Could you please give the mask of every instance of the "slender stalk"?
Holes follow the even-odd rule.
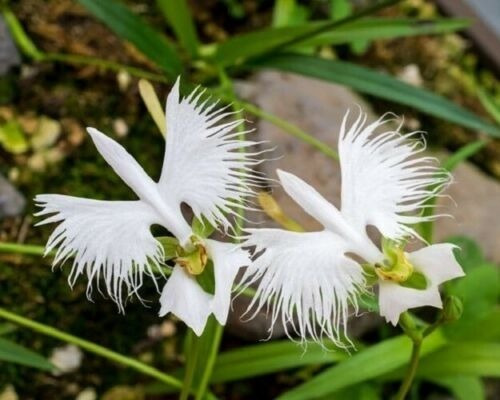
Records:
[[[179,400],[187,400],[190,392],[193,381],[194,376],[197,365],[199,353],[199,345],[200,339],[196,337],[196,336],[190,328],[188,332],[190,343],[190,345],[187,363],[182,390],[180,395]]]
[[[404,378],[398,391],[395,397],[395,400],[404,400],[412,384],[418,367],[420,351],[422,342],[421,340],[413,340],[412,352],[409,365]]]
[[[39,256],[43,256],[45,251],[45,247],[44,246],[24,244],[12,243],[0,243],[0,253],[11,253],[28,255]]]
[[[24,30],[21,24],[17,18],[11,10],[6,6],[2,6],[2,14],[5,21],[14,40],[23,54],[32,58],[35,60],[39,60],[43,59],[44,55],[36,46],[31,40]]]
[[[133,369],[141,373],[152,377],[163,383],[178,389],[182,389],[182,382],[176,378],[162,372],[155,368],[129,357],[123,355],[89,341],[80,338],[61,331],[57,329],[29,319],[8,311],[0,307],[0,318],[4,319],[42,334],[48,336],[73,344],[89,352]]]
[[[310,145],[334,160],[338,161],[339,159],[338,153],[327,144],[315,138],[295,125],[270,113],[269,113],[250,103],[239,101],[237,102],[248,112],[275,125],[284,130],[284,131]]]
[[[198,400],[203,400],[208,386],[217,357],[223,332],[223,326],[217,323],[214,331],[213,338],[209,353],[203,373],[201,378],[199,384],[195,399]]]
[[[51,61],[79,65],[89,65],[98,67],[103,69],[117,72],[124,71],[135,77],[147,79],[153,81],[168,83],[170,80],[164,75],[144,70],[140,68],[122,64],[112,61],[94,57],[74,54],[52,53],[44,53],[42,60],[45,61]]]

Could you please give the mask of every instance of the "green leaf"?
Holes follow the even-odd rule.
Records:
[[[298,344],[288,340],[264,343],[240,348],[221,353],[218,358],[216,364],[212,377],[212,383],[218,383],[239,380],[272,373],[311,364],[321,365],[322,364],[328,364],[344,360],[348,357],[344,351],[338,349],[329,351],[317,344],[313,343],[307,345],[307,349]],[[328,347],[328,343],[324,344]]]
[[[234,36],[222,43],[216,46],[215,51],[214,60],[219,64],[224,66],[236,63],[240,60],[263,54],[264,53],[286,41],[291,40],[296,37],[304,34],[312,30],[312,24],[297,26],[288,26],[261,30]],[[315,30],[318,25],[314,24]]]
[[[490,264],[483,264],[467,272],[465,277],[449,283],[446,287],[447,293],[457,296],[462,300],[464,306],[461,319],[454,323],[446,326],[446,332],[448,337],[455,337],[461,334],[462,330],[461,325],[466,325],[483,318],[491,313],[496,307],[500,290],[499,277],[500,276],[498,268],[494,265]]]
[[[341,389],[375,378],[398,368],[406,364],[410,358],[411,346],[411,340],[405,336],[399,336],[384,341],[363,350],[335,366],[331,367],[304,383],[280,396],[279,400],[306,400],[328,395]],[[435,351],[446,344],[446,340],[439,329],[426,338],[422,347],[422,356]]]
[[[178,256],[178,252],[179,244],[178,240],[174,237],[171,237],[165,236],[163,237],[157,237],[156,240],[158,240],[162,246],[164,250],[165,261],[171,260],[172,259]]]
[[[177,54],[173,48],[161,34],[155,30],[124,5],[116,0],[77,0],[84,6],[97,18],[105,24],[115,33],[120,37],[130,42],[147,57],[157,65],[164,70],[164,72],[172,78],[174,78],[181,72],[182,66],[181,62]]]
[[[371,40],[425,34],[435,34],[454,31],[467,27],[467,21],[460,19],[440,19],[431,22],[413,19],[368,18],[343,24],[332,28],[326,32],[322,32],[293,45],[293,47],[312,47],[322,45],[337,45],[362,40]],[[294,26],[285,26],[265,29],[235,36],[216,46],[215,61],[222,65],[227,65],[235,63],[240,59],[245,59],[261,55],[280,45],[312,32],[328,27],[332,23],[327,21],[320,21]]]
[[[454,250],[454,254],[457,260],[467,274],[471,269],[472,269],[483,264],[486,260],[485,261],[484,255],[481,248],[477,242],[470,238],[466,236],[451,236],[446,239],[446,242],[451,243],[457,246],[458,248]]]
[[[458,375],[466,375],[488,377],[500,377],[500,343],[470,342],[454,343],[422,359],[417,373],[419,377],[432,378],[437,376]]]
[[[51,371],[54,369],[53,365],[45,358],[35,352],[4,338],[0,338],[0,360],[8,362],[15,363],[42,370]]]
[[[378,40],[420,35],[433,35],[447,33],[457,31],[465,28],[469,25],[469,21],[464,19],[441,18],[432,20],[425,20],[410,18],[388,18],[380,17],[378,18],[367,18],[349,23],[327,32],[322,33],[302,42],[301,45],[306,46],[331,45]]]
[[[339,20],[343,18],[345,18],[352,14],[352,5],[350,1],[351,0],[331,0],[330,3],[330,16],[332,20]]]
[[[202,215],[201,219],[196,217],[193,218],[192,225],[192,229],[195,234],[199,236],[204,238],[208,238],[215,230],[215,227],[211,225],[209,221],[204,217]]]
[[[277,27],[296,25],[305,22],[308,18],[310,13],[310,9],[303,5],[297,4],[297,0],[276,0],[274,6],[273,11],[273,15],[272,26],[276,28]]]
[[[172,27],[177,37],[182,44],[193,58],[197,56],[199,43],[194,23],[189,9],[185,0],[156,0],[158,6],[168,22]]]
[[[500,125],[500,104],[489,94],[482,88],[478,88],[478,96],[483,106],[488,112],[495,120]]]
[[[295,54],[277,54],[257,60],[248,65],[254,68],[271,68],[303,75],[348,86],[360,92],[412,107],[430,115],[456,123],[472,129],[480,130],[494,137],[500,137],[500,127],[490,124],[479,117],[446,99],[429,91],[409,85],[390,76],[355,64],[341,61],[328,60],[315,57]]]
[[[470,340],[481,341],[500,341],[500,307],[497,306],[487,314],[470,320],[462,319],[458,322],[446,328],[446,335],[452,339]]]
[[[286,47],[293,47],[302,42],[318,35],[321,33],[334,29],[380,10],[402,0],[385,0],[374,4],[363,9],[354,15],[338,21],[322,21],[301,26],[293,27],[272,28],[268,30],[263,30],[233,37],[215,48],[215,61],[222,66],[238,63],[243,59],[247,59],[257,55],[261,55],[265,53],[274,53]]]
[[[473,376],[449,376],[445,377],[437,377],[429,379],[434,383],[447,388],[454,396],[456,400],[486,400],[484,389],[484,387],[480,378]]]
[[[450,156],[442,163],[442,167],[447,170],[451,172],[461,163],[474,155],[482,149],[488,142],[484,140],[478,140],[467,144],[462,147]]]
[[[382,398],[377,387],[375,385],[366,383],[362,383],[344,389],[328,395],[317,400],[320,400],[371,400],[381,400]]]

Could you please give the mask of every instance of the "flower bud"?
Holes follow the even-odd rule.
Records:
[[[442,318],[444,322],[453,322],[459,320],[463,312],[463,303],[458,297],[451,295],[446,298],[444,302],[442,314]]]

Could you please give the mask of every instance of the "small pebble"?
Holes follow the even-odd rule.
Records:
[[[126,122],[121,118],[118,118],[113,121],[113,128],[115,132],[118,137],[123,137],[127,136],[129,129],[129,128]]]
[[[83,357],[83,354],[79,348],[73,345],[65,345],[67,346],[58,347],[54,349],[50,358],[51,363],[58,369],[54,374],[56,376],[76,371],[81,365]]]

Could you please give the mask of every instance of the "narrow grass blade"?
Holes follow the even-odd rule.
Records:
[[[192,58],[195,58],[197,55],[199,43],[194,23],[188,6],[185,0],[156,0],[158,6],[168,22],[171,26],[180,42],[189,53]]]
[[[388,75],[352,63],[296,54],[278,54],[254,61],[249,66],[253,68],[270,68],[299,74],[348,86],[360,92],[412,107],[422,112],[475,130],[482,131],[494,137],[500,137],[500,127],[487,122],[473,113],[430,91],[412,86]]]
[[[129,41],[148,58],[161,68],[172,78],[176,77],[180,72],[182,68],[181,62],[176,52],[173,48],[162,35],[145,22],[122,3],[115,0],[108,0],[104,1],[96,0],[78,0],[83,6],[106,25],[121,38]]]

